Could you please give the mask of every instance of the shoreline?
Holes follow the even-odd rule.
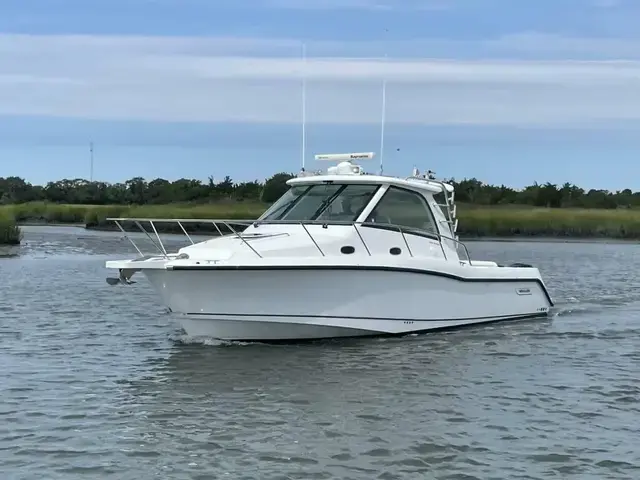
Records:
[[[459,222],[458,234],[464,242],[483,241],[515,241],[567,243],[584,242],[620,242],[624,243],[640,241],[640,209],[589,209],[516,207],[502,208],[460,204],[458,216]],[[269,204],[252,202],[223,202],[202,204],[180,203],[156,205],[72,205],[37,202],[33,203],[0,206],[0,216],[22,227],[35,227],[50,226],[83,228],[87,230],[110,232],[120,232],[115,224],[105,219],[110,217],[184,219],[203,220],[184,226],[190,234],[216,236],[217,232],[208,219],[255,220],[268,208]],[[155,224],[159,232],[165,234],[184,234],[177,224]],[[139,230],[133,223],[127,222],[122,225],[129,234]],[[232,233],[226,228],[219,225],[224,233]]]
[[[547,237],[541,236],[522,236],[512,235],[514,236],[496,237],[461,237],[458,239],[462,242],[488,241],[493,242],[515,242],[565,243],[599,243],[622,244],[632,244],[636,243],[640,244],[640,239],[629,239],[610,237],[601,237],[597,236],[591,237],[563,237],[551,236]]]
[[[25,222],[17,222],[18,227],[37,227],[41,226],[54,227],[72,227],[83,228],[88,229],[85,223],[80,222],[70,223],[48,222],[44,222],[29,221]]]

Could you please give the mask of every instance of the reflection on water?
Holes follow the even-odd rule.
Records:
[[[0,245],[0,258],[9,258],[16,257],[20,254],[21,248],[19,245],[15,246],[16,245]]]
[[[640,478],[640,451],[634,446],[639,435],[640,295],[636,244],[469,243],[473,256],[505,262],[521,261],[539,266],[558,306],[555,318],[401,338],[346,340],[275,346],[207,341],[204,345],[186,337],[172,322],[144,279],[128,289],[106,286],[104,260],[134,253],[132,247],[119,234],[90,232],[74,228],[27,227],[19,256],[0,260],[3,288],[0,294],[0,470],[7,479],[141,478],[370,479],[374,478],[521,479],[574,478],[587,479]],[[179,236],[169,242],[180,246]]]

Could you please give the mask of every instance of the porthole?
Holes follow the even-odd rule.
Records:
[[[392,247],[389,251],[391,255],[400,255],[402,251],[401,250],[399,247]]]
[[[344,254],[352,254],[355,252],[355,248],[352,246],[344,246],[339,250]]]

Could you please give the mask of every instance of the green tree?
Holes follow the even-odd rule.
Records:
[[[290,187],[285,183],[292,178],[294,178],[294,175],[284,172],[274,174],[271,178],[267,179],[262,190],[261,200],[266,203],[272,203],[282,196]]]
[[[70,204],[122,205],[137,204],[202,203],[221,201],[247,201],[272,203],[288,190],[286,182],[295,176],[289,173],[280,172],[262,182],[256,181],[236,183],[228,176],[217,183],[212,176],[204,183],[199,180],[184,178],[173,181],[157,178],[147,182],[143,177],[135,177],[123,183],[92,182],[80,178],[52,181],[43,186],[33,185],[19,177],[0,178],[0,204],[16,204],[35,201]],[[640,208],[640,193],[625,189],[615,192],[599,189],[586,190],[569,183],[559,186],[548,182],[541,185],[536,182],[519,190],[502,185],[498,186],[487,184],[475,178],[449,181],[456,189],[456,201],[463,203],[482,205],[504,205],[508,204],[558,208],[568,207],[609,209],[618,208]]]

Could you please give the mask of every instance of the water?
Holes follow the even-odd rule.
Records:
[[[640,265],[639,246],[633,244],[476,242],[469,244],[473,257],[534,263],[540,267],[558,306],[555,318],[402,338],[330,341],[315,344],[269,346],[257,344],[193,343],[175,326],[144,280],[129,288],[107,286],[104,261],[132,251],[117,234],[87,232],[76,228],[28,227],[18,256],[0,259],[0,466],[3,479],[55,479],[100,478],[127,479],[528,479],[640,479]]]

